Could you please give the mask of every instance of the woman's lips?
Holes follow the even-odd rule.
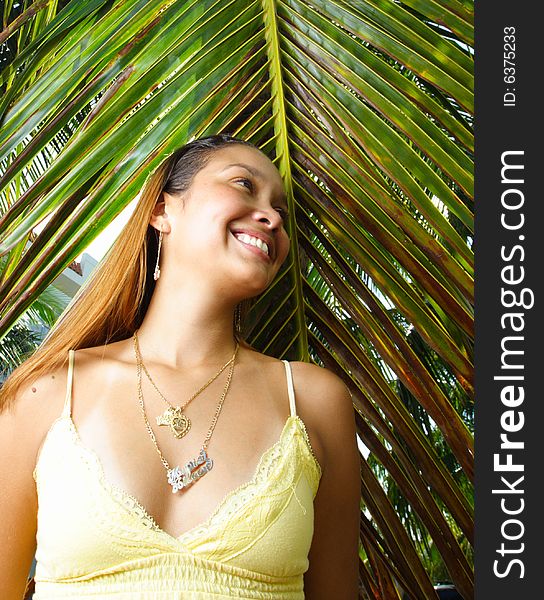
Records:
[[[239,243],[244,247],[255,254],[263,259],[267,262],[271,262],[271,257],[263,250],[258,247],[253,245],[249,243],[244,242],[237,238],[235,234],[232,234],[235,239]]]

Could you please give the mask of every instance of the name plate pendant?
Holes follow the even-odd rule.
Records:
[[[190,486],[213,468],[213,460],[209,457],[205,448],[201,448],[198,457],[190,460],[183,467],[177,466],[172,469],[168,469],[167,474],[168,482],[172,487],[172,493],[176,493]]]

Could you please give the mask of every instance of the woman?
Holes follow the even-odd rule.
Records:
[[[1,490],[0,598],[21,598],[32,559],[36,552],[36,598],[268,598],[353,599],[357,597],[359,510],[359,467],[352,402],[342,381],[326,369],[302,362],[287,363],[259,353],[239,340],[240,306],[269,287],[287,255],[290,242],[283,225],[287,209],[282,180],[273,163],[253,145],[221,134],[191,142],[172,155],[148,180],[134,214],[100,268],[36,353],[3,386],[0,422]]]

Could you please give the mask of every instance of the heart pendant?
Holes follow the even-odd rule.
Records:
[[[191,425],[191,422],[187,416],[183,414],[181,407],[169,407],[164,413],[156,418],[156,421],[159,426],[169,426],[171,429],[174,436],[179,439],[186,435],[190,429]]]

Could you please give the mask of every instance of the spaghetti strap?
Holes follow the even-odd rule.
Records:
[[[71,417],[71,410],[72,388],[74,366],[75,352],[74,350],[69,350],[69,362],[67,380],[67,384],[65,401],[63,410],[62,415],[64,417]]]
[[[291,416],[296,416],[295,396],[293,382],[292,373],[290,363],[286,360],[282,360],[285,366],[287,380],[289,400],[290,404],[290,412]]]

